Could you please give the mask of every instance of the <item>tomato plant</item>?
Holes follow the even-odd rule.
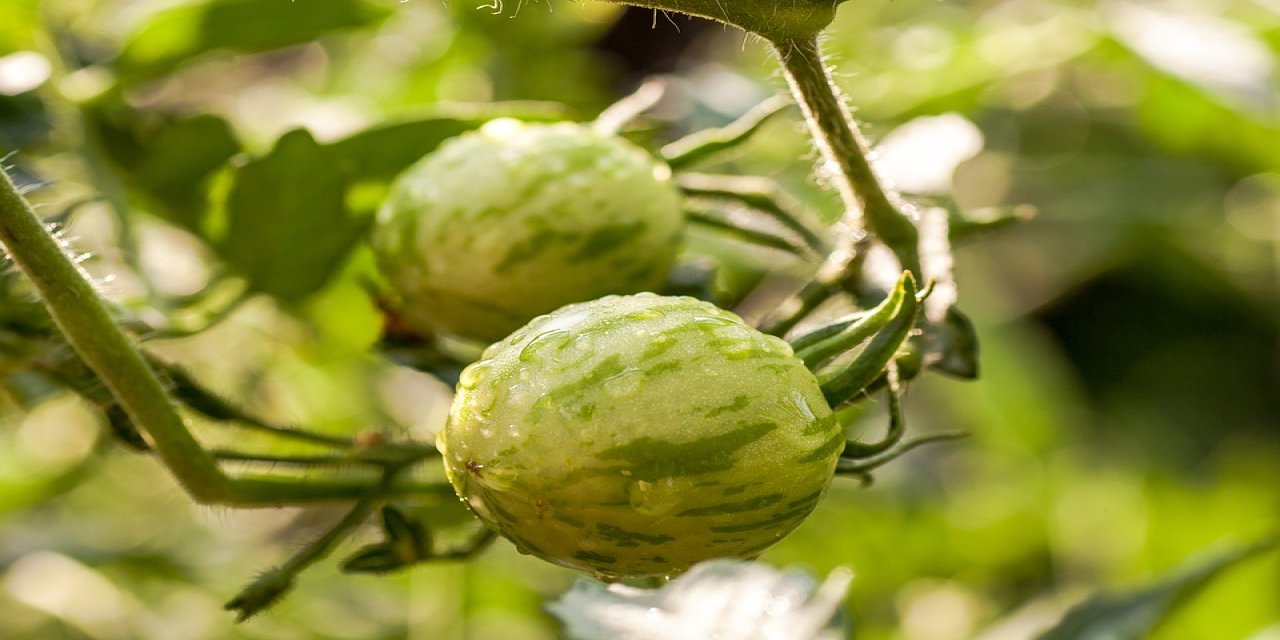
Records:
[[[862,143],[817,58],[813,29],[769,29],[807,121],[837,172],[836,185],[849,210],[835,230],[823,229],[766,180],[691,172],[690,167],[747,140],[788,103],[771,99],[722,129],[702,131],[646,153],[617,134],[662,98],[661,86],[645,85],[586,124],[428,118],[429,143],[375,159],[376,141],[406,137],[400,124],[324,144],[303,130],[287,133],[262,157],[234,163],[220,220],[205,220],[167,183],[149,185],[160,211],[206,240],[244,284],[226,310],[255,293],[296,300],[323,285],[323,272],[351,248],[362,205],[359,188],[399,173],[377,215],[371,242],[393,294],[388,312],[412,331],[493,342],[516,330],[463,372],[453,412],[439,441],[453,485],[483,520],[533,554],[609,577],[676,574],[703,558],[754,556],[796,527],[815,506],[835,472],[869,479],[869,471],[935,436],[904,441],[900,386],[927,364],[956,356],[940,313],[924,314],[916,279],[949,280],[947,271],[921,262],[909,209],[872,175]],[[209,392],[189,373],[140,349],[123,328],[180,336],[181,330],[151,326],[102,302],[7,178],[0,239],[47,305],[51,321],[25,329],[50,333],[55,325],[111,393],[103,394],[75,359],[45,363],[42,370],[101,403],[121,439],[164,460],[190,495],[203,502],[250,506],[348,499],[354,506],[329,532],[256,580],[227,606],[249,617],[288,591],[297,573],[323,556],[379,509],[386,540],[362,550],[343,564],[351,572],[384,572],[433,558],[467,556],[493,539],[484,532],[456,549],[436,548],[429,527],[396,503],[448,495],[449,485],[417,479],[435,451],[411,439],[369,433],[336,437],[270,423]],[[687,223],[758,246],[788,252],[815,275],[756,328],[707,302],[649,295],[592,299],[607,294],[665,289]],[[81,124],[101,136],[131,139],[142,162],[117,149],[99,149],[122,164],[146,164],[145,150],[203,134],[225,141],[189,178],[199,185],[237,146],[225,129],[205,119],[178,120],[160,133],[120,130],[98,102],[88,101]],[[205,448],[175,410],[175,400],[212,422],[321,452],[300,454]],[[878,442],[848,442],[833,410],[883,390],[889,399],[890,429]],[[253,235],[282,240],[322,218],[329,236],[288,253],[267,256],[242,242]],[[367,473],[326,478],[228,472],[228,463],[340,470],[354,464]],[[825,301],[846,296],[865,311],[795,331]],[[881,241],[899,261],[874,271],[854,256]],[[318,191],[318,209],[294,197],[303,188]],[[685,367],[698,367],[700,393],[680,392],[693,384]],[[692,288],[710,297],[711,269]],[[752,223],[723,214],[726,208],[752,213]]]
[[[580,571],[604,581],[667,587],[642,593],[604,586],[578,591],[604,603],[625,597],[639,619],[664,618],[651,609],[738,574],[728,564],[693,565],[721,558],[855,563],[898,616],[904,637],[974,637],[979,629],[906,629],[940,601],[974,619],[1013,605],[960,579],[966,561],[1023,586],[1061,564],[1074,582],[1112,553],[1112,566],[1146,565],[1132,556],[1146,532],[1173,529],[1157,516],[1113,530],[1076,514],[1104,493],[1098,513],[1164,513],[1126,491],[1134,478],[1073,470],[1049,405],[1074,406],[1069,384],[1029,335],[992,320],[1039,313],[1060,324],[1113,312],[1110,299],[1143,300],[1161,279],[1144,270],[1091,301],[1031,311],[1085,269],[1073,244],[953,255],[952,246],[1026,218],[989,205],[1054,184],[1057,162],[1114,189],[1068,189],[1117,220],[1129,204],[1105,206],[1110,191],[1143,194],[1135,210],[1183,211],[1184,203],[1222,199],[1239,234],[1264,234],[1275,187],[1266,145],[1222,175],[1147,155],[1156,147],[1115,117],[1114,78],[1173,63],[1134,64],[1099,80],[1066,49],[1099,40],[1111,65],[1126,45],[1149,56],[1156,39],[1131,35],[1133,6],[1107,12],[1110,32],[1090,23],[1069,38],[1029,37],[1044,14],[1017,1],[956,9],[977,26],[917,21],[897,4],[879,21],[842,2],[627,0],[633,6],[706,17],[748,32],[746,44],[723,49],[724,28],[698,55],[775,55],[783,76],[774,88],[752,65],[688,67],[642,82],[626,97],[605,30],[622,14],[606,4],[495,17],[465,7],[384,6],[369,0],[178,0],[103,21],[122,0],[42,4],[19,0],[0,10],[0,247],[0,513],[39,507],[166,491],[138,468],[169,474],[195,503],[242,509],[291,507],[297,519],[261,537],[293,548],[225,605],[243,620],[302,588],[276,615],[313,608],[315,578],[303,572],[357,538],[365,543],[339,562],[344,573],[388,573],[445,560],[511,561],[510,547],[553,563],[516,562],[513,581]],[[1145,353],[1141,371],[1105,367],[1085,385],[1118,398],[1151,375],[1183,384],[1160,409],[1186,423],[1257,420],[1271,401],[1238,397],[1267,343],[1244,321],[1203,342],[1224,363],[1217,387],[1231,403],[1178,403],[1214,395],[1212,381],[1177,379],[1161,364],[1188,351]],[[129,545],[48,539],[72,560],[40,552],[42,532],[0,555],[0,617],[67,606],[36,586],[129,569],[147,527],[128,527]],[[880,468],[920,445],[954,437],[951,421],[982,431],[977,442],[888,478],[890,493],[860,494],[832,478],[881,479]],[[978,332],[960,307],[959,283],[993,341],[998,384],[977,395],[915,382],[932,371],[970,380],[978,375]],[[1128,603],[1151,621],[1238,556],[1232,555]],[[1150,84],[1142,125],[1166,131],[1196,75]],[[1081,166],[1090,117],[1125,130],[1108,142],[1105,169]],[[1212,318],[1233,308],[1206,278],[1190,278],[1178,310],[1202,305]],[[1138,352],[1134,341],[1099,328],[1091,340],[1105,362]],[[830,591],[788,628],[824,627],[843,595]],[[910,118],[875,147],[852,116],[854,106],[877,125]],[[910,388],[918,405],[955,404],[908,426],[903,406]],[[642,32],[653,63],[680,38]],[[997,71],[1000,37],[1021,43],[1007,73]],[[1142,336],[1193,330],[1171,312]],[[1153,190],[1119,166],[1148,167],[1164,184]],[[1249,116],[1221,140],[1271,126]],[[1049,135],[1020,121],[1042,105]],[[1189,154],[1203,136],[1177,134],[1170,144]],[[1106,602],[1064,622],[1088,627]],[[1248,169],[1215,199],[1209,184]],[[1021,154],[1034,140],[1046,145],[1032,167]],[[1004,455],[1002,465],[974,461],[974,450]],[[854,65],[833,76],[828,51]],[[1054,456],[1054,464],[1027,464],[1016,455]],[[434,595],[456,587],[430,573]],[[1236,482],[1267,474],[1241,465]],[[184,568],[189,557],[174,549],[162,553]],[[118,602],[147,602],[146,586]]]

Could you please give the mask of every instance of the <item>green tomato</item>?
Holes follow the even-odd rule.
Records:
[[[812,511],[830,483],[845,438],[814,377],[784,341],[751,328],[736,315],[692,298],[639,294],[570,305],[535,320],[505,340],[489,347],[482,359],[464,370],[446,427],[438,437],[447,472],[458,494],[481,518],[527,553],[607,578],[635,575],[670,575],[711,557],[754,557],[791,531]]]
[[[382,269],[401,299],[405,321],[411,328],[491,342],[506,336],[535,317],[567,304],[611,294],[640,292],[657,288],[664,282],[679,246],[684,222],[679,193],[670,180],[670,169],[628,141],[575,123],[530,124],[504,119],[490,122],[481,129],[451,140],[407,170],[397,181],[377,218],[372,241]]]

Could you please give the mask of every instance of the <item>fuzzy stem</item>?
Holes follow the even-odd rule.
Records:
[[[737,225],[732,222],[720,219],[711,211],[712,207],[704,207],[693,201],[686,201],[684,209],[687,222],[692,226],[701,228],[745,243],[786,252],[800,258],[808,258],[816,261],[804,245],[795,243],[785,238],[763,231]]]
[[[357,499],[366,494],[377,481],[369,477],[314,479],[273,475],[238,476],[232,479],[234,490],[216,500],[220,504],[245,508],[322,503],[331,503]],[[416,499],[432,497],[451,502],[457,499],[452,486],[447,483],[418,482],[398,478],[382,491],[383,497],[412,496]]]
[[[127,336],[118,326],[91,283],[49,233],[6,172],[0,169],[0,240],[19,269],[30,279],[68,341],[111,391],[134,423],[144,428],[155,442],[157,453],[189,494],[199,501],[215,501],[229,492],[231,483],[192,435],[157,377]]]
[[[823,237],[823,229],[803,219],[798,207],[787,201],[780,188],[768,179],[736,176],[714,175],[684,172],[677,179],[677,184],[687,196],[726,200],[740,204],[767,216],[802,238],[806,246],[816,253],[825,254],[828,248]]]
[[[847,210],[843,221],[852,230],[840,240],[847,247],[838,247],[820,273],[842,270],[842,262],[850,258],[848,250],[860,235],[860,227],[864,225],[893,251],[904,269],[920,275],[918,251],[918,233],[910,218],[904,212],[906,205],[881,185],[868,159],[868,148],[849,110],[839,96],[824,63],[816,38],[789,40],[776,40],[773,44],[791,88],[804,113],[812,136],[818,148],[835,173],[836,185]]]
[[[378,486],[368,488],[365,493],[356,500],[350,511],[319,538],[303,547],[280,566],[266,572],[242,591],[238,596],[226,604],[224,608],[237,612],[237,621],[241,622],[275,603],[292,588],[298,574],[303,570],[328,556],[338,544],[347,538],[352,531],[370,517],[382,500],[382,489],[389,484],[394,472],[388,471]]]

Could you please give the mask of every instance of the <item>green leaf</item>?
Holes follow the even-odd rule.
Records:
[[[184,229],[203,236],[205,219],[209,206],[209,181],[233,156],[241,151],[241,145],[227,122],[218,116],[207,114],[167,120],[144,127],[132,126],[118,127],[104,114],[88,112],[86,126],[91,126],[103,141],[102,146],[113,162],[121,168],[121,174],[130,186],[150,203],[150,212]]]
[[[1248,547],[1231,550],[1204,561],[1192,563],[1152,586],[1129,594],[1117,595],[1100,594],[1071,609],[1056,626],[1040,636],[1038,640],[1121,640],[1145,638],[1162,621],[1196,595],[1224,572],[1253,557],[1275,548],[1277,542],[1273,540]]]
[[[301,299],[324,285],[362,235],[368,220],[352,217],[345,203],[346,184],[332,151],[319,145],[306,130],[295,130],[283,135],[270,153],[241,167],[235,174],[226,203],[227,227],[224,238],[217,244],[217,250],[226,263],[247,278],[252,289],[288,301]]]
[[[177,68],[191,60],[213,51],[225,51],[243,53],[259,52],[312,41],[330,32],[367,26],[378,22],[392,13],[389,9],[358,0],[206,0],[158,12],[127,39],[118,60],[118,70],[124,83],[149,80]]]
[[[52,117],[38,92],[31,91],[12,96],[0,94],[0,151],[0,155],[16,149],[27,150],[47,142],[53,131]]]

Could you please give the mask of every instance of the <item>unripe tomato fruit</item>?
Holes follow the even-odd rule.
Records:
[[[828,486],[846,440],[814,377],[785,342],[747,326],[738,316],[696,299],[639,294],[570,305],[537,319],[485,352],[484,357],[464,370],[448,421],[437,442],[455,490],[481,518],[527,553],[606,578],[677,573],[702,560],[719,557],[753,557],[794,529],[813,510]]]
[[[619,293],[632,293],[657,288],[663,283],[678,248],[684,220],[678,191],[670,179],[670,169],[630,142],[576,123],[532,124],[502,118],[446,143],[400,175],[377,217],[372,242],[382,269],[401,300],[404,320],[411,328],[491,342],[507,335],[535,317],[567,304]]]

